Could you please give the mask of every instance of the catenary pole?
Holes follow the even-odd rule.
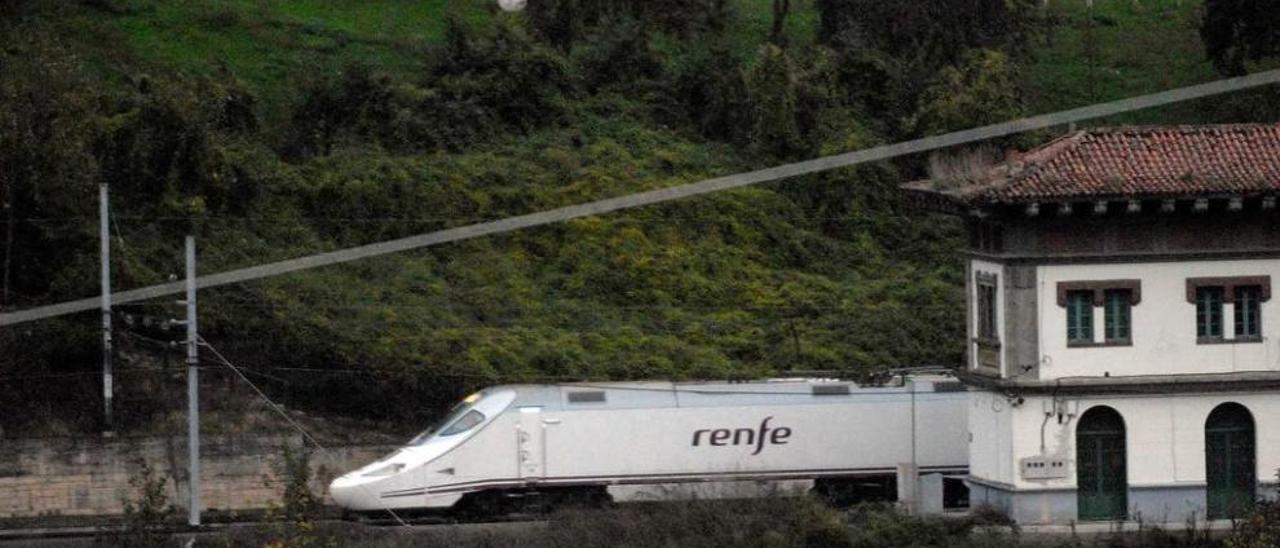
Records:
[[[196,253],[194,236],[188,235],[185,240],[186,284],[186,320],[187,342],[188,417],[189,489],[190,498],[188,523],[192,526],[200,526],[200,455],[199,451],[198,336],[196,298]]]
[[[103,403],[103,432],[105,436],[113,436],[113,381],[112,358],[113,349],[112,332],[112,303],[110,271],[109,198],[109,186],[102,182],[99,186],[99,198],[100,204],[99,213],[101,276],[102,373]]]

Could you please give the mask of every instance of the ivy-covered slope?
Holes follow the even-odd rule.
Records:
[[[206,273],[645,190],[1012,117],[1082,101],[1076,49],[1083,7],[1070,2],[929,0],[958,15],[945,25],[897,4],[794,0],[775,33],[772,1],[594,0],[532,2],[524,14],[504,14],[483,2],[309,2],[105,0],[74,2],[27,0],[0,7],[0,173],[7,210],[4,306],[22,308],[96,293],[96,185],[112,187],[114,286],[126,288],[164,281],[181,271],[181,236],[196,233]],[[903,204],[895,186],[926,174],[924,158],[809,177],[202,292],[202,333],[287,404],[331,413],[426,418],[470,388],[505,382],[584,379],[719,378],[829,369],[869,372],[885,368],[959,363],[964,339],[959,225]],[[96,417],[97,316],[86,314],[3,330],[0,396],[17,403],[0,424],[21,430],[52,422],[90,429]],[[124,422],[142,428],[170,404],[160,383],[165,334],[119,319]],[[1177,81],[1208,77],[1206,64],[1164,73],[1163,61],[1147,51],[1111,61]],[[1195,32],[1147,33],[1142,13],[1112,24],[1179,51],[1194,48]],[[172,316],[170,303],[120,307],[132,318]],[[1160,17],[1189,18],[1182,2],[1141,2]],[[1138,88],[1114,83],[1090,88],[1089,99]],[[1027,146],[1042,134],[997,144]],[[69,402],[54,411],[48,398]]]

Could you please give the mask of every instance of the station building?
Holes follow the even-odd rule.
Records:
[[[1273,280],[1280,277],[1280,124],[1100,128],[1074,132],[992,168],[907,184],[907,190],[931,208],[963,217],[969,236],[966,271],[968,348],[962,378],[969,386],[969,440],[971,505],[990,505],[1022,524],[1063,524],[1081,521],[1132,520],[1172,523],[1239,516],[1258,497],[1275,496],[1280,455],[1280,305],[1272,298]]]

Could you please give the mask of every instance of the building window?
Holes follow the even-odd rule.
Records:
[[[1260,322],[1260,304],[1261,286],[1237,286],[1234,291],[1235,311],[1235,338],[1255,337],[1261,337]]]
[[[1224,292],[1222,287],[1206,286],[1196,288],[1197,324],[1197,338],[1204,339],[1223,338],[1222,312],[1223,296]]]
[[[1003,231],[1001,225],[985,221],[972,221],[969,226],[970,248],[975,251],[990,253],[999,253],[1003,252]]]
[[[1270,275],[1251,276],[1190,278],[1186,280],[1186,293],[1187,301],[1196,305],[1196,324],[1198,343],[1254,343],[1262,341],[1261,321],[1262,303],[1270,299]],[[1223,326],[1225,321],[1233,321],[1234,338],[1226,339]],[[1224,317],[1223,303],[1233,303],[1234,316],[1230,318]]]
[[[973,365],[979,371],[985,371],[989,373],[999,373],[1001,366],[998,315],[998,277],[995,273],[975,271],[973,302],[976,314],[974,330],[975,353]]]
[[[1130,313],[1131,291],[1126,289],[1105,290],[1105,338],[1108,343],[1121,343],[1130,341]]]
[[[1136,279],[1103,280],[1057,282],[1057,304],[1066,308],[1068,346],[1078,347],[1084,346],[1130,345],[1132,340],[1131,308],[1139,303],[1141,298],[1141,281]],[[1104,333],[1102,342],[1095,342],[1093,324],[1095,307],[1102,307]]]
[[[995,275],[979,273],[977,288],[978,337],[988,342],[998,341],[996,305],[997,301],[997,285]]]
[[[1067,296],[1067,311],[1068,315],[1067,328],[1067,336],[1069,343],[1083,343],[1088,344],[1093,342],[1093,295],[1091,291],[1070,291]]]

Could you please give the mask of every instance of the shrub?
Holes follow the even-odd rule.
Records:
[[[1280,488],[1278,488],[1277,499],[1261,501],[1255,507],[1245,518],[1236,524],[1232,533],[1225,541],[1226,548],[1264,548],[1280,546]],[[1280,478],[1280,470],[1276,474]]]
[[[279,505],[268,509],[268,520],[273,522],[274,533],[266,545],[272,548],[305,548],[336,545],[337,540],[319,531],[315,523],[321,504],[310,488],[312,473],[310,464],[311,450],[304,445],[294,446],[286,442],[282,449],[282,459],[277,463],[275,472],[282,485],[282,493]]]
[[[162,476],[157,475],[152,467],[144,461],[138,473],[129,480],[129,484],[134,493],[134,498],[125,500],[122,526],[118,544],[143,548],[163,546],[169,539],[176,509],[169,503],[166,493],[167,480]]]

